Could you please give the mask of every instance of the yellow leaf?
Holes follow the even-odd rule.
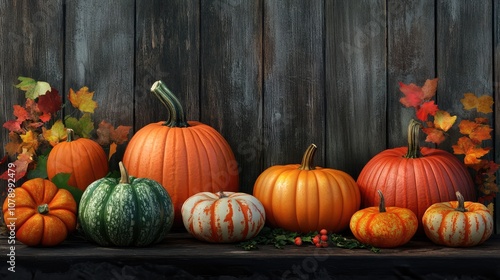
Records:
[[[435,127],[444,131],[448,131],[453,125],[455,122],[457,118],[457,116],[451,116],[448,112],[440,110],[438,110],[434,116],[434,123]]]
[[[465,110],[470,110],[477,107],[478,100],[475,94],[473,93],[465,93],[464,96],[464,98],[460,100]]]
[[[66,139],[67,137],[67,133],[64,125],[62,121],[63,120],[57,120],[53,125],[50,130],[43,128],[43,137],[53,146],[57,145],[60,141]]]
[[[492,106],[494,103],[492,96],[484,95],[478,98],[478,100],[477,111],[483,113],[493,113]]]
[[[37,134],[36,134],[32,132],[34,131],[30,130],[24,135],[20,135],[21,138],[23,142],[21,145],[23,152],[24,153],[31,154],[35,154],[35,152],[38,147],[38,145]]]
[[[97,106],[97,102],[93,100],[93,98],[94,92],[89,92],[89,91],[88,87],[83,87],[75,93],[73,89],[70,89],[69,95],[69,99],[73,107],[77,108],[81,111],[83,112],[94,113],[94,110]]]

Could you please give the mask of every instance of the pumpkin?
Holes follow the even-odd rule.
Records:
[[[108,160],[105,152],[101,146],[95,141],[85,138],[81,138],[74,140],[74,131],[71,129],[67,129],[67,141],[59,143],[51,150],[47,159],[47,175],[50,180],[59,173],[69,173],[71,174],[67,184],[83,191],[90,183],[107,175],[109,170],[108,165]]]
[[[181,208],[186,199],[193,195],[204,191],[213,192],[224,190],[234,192],[238,190],[239,173],[237,164],[231,148],[224,138],[216,130],[209,126],[196,121],[187,121],[182,106],[178,100],[162,81],[158,81],[153,84],[151,90],[168,109],[169,117],[166,121],[148,124],[135,133],[127,145],[123,158],[123,163],[131,175],[156,180],[164,186],[171,196],[175,207],[175,227],[182,227]]]
[[[468,199],[472,201],[475,197],[475,187],[470,174],[463,163],[455,156],[443,150],[425,147],[420,148],[418,142],[421,126],[416,120],[411,120],[408,129],[408,147],[401,147],[385,150],[376,155],[364,166],[359,175],[357,181],[361,194],[361,209],[375,205],[378,199],[377,190],[383,191],[386,205],[410,209],[416,214],[419,221],[419,234],[423,234],[421,227],[421,218],[428,207],[437,202],[449,201],[453,198],[456,191],[460,191]]]
[[[76,229],[77,217],[77,204],[70,192],[64,189],[58,189],[54,183],[46,179],[36,178],[25,182],[19,187],[14,189],[6,198],[3,204],[3,214],[5,223],[10,231],[14,230],[16,239],[28,246],[54,246],[59,244],[65,240],[68,234],[72,232]]]
[[[410,209],[397,207],[386,207],[382,192],[378,191],[380,199],[379,205],[365,208],[358,211],[351,217],[350,224],[351,231],[357,240],[363,243],[369,244],[376,247],[385,248],[391,248],[403,245],[410,241],[417,231],[418,227],[418,220],[415,214]]]
[[[325,229],[331,232],[339,232],[348,227],[351,216],[359,209],[360,201],[360,194],[357,184],[350,175],[342,171],[329,168],[315,167],[312,163],[317,146],[312,143],[304,153],[301,164],[276,165],[268,168],[259,175],[254,185],[253,194],[264,206],[268,223],[272,227],[277,227],[292,231],[305,233]]]
[[[203,192],[193,195],[184,202],[182,208],[182,216],[184,225],[187,231],[196,238],[200,240],[216,243],[226,243],[243,241],[255,237],[261,230],[265,223],[265,210],[260,201],[250,194],[234,192],[225,192],[221,191],[217,193]]]
[[[162,241],[172,227],[174,215],[172,202],[168,193],[158,182],[144,178],[136,178],[129,176],[121,161],[119,165],[121,175],[120,179],[107,177],[97,180],[88,186],[81,198],[78,216],[81,227],[86,237],[90,240],[102,246],[145,246]]]
[[[469,247],[481,244],[487,240],[492,235],[493,229],[493,219],[491,214],[488,209],[484,204],[476,202],[466,201],[461,193],[456,192],[457,200],[455,201],[436,203],[430,206],[423,215],[422,223],[426,236],[433,242],[437,244],[452,247]]]

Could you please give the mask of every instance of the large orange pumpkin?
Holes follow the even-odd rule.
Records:
[[[386,206],[394,206],[411,209],[416,214],[419,221],[419,233],[423,233],[421,228],[423,215],[427,208],[435,203],[453,200],[456,191],[460,191],[467,200],[475,200],[475,188],[470,174],[462,162],[455,156],[443,150],[424,147],[420,148],[418,142],[420,124],[413,119],[408,126],[408,147],[400,147],[382,151],[370,160],[363,168],[358,177],[357,181],[361,194],[361,207],[365,208],[376,204],[378,200],[378,189],[384,193]]]
[[[350,175],[342,171],[329,168],[313,167],[312,162],[317,146],[312,143],[304,154],[301,164],[276,165],[265,170],[257,179],[254,185],[253,195],[262,202],[265,209],[267,221],[271,226],[304,233],[325,229],[331,232],[340,232],[348,227],[351,216],[360,208],[360,194],[357,184]]]
[[[153,84],[151,90],[167,108],[169,112],[169,118],[165,121],[149,124],[137,131],[128,144],[123,157],[123,162],[130,175],[137,177],[147,178],[160,182],[170,195],[174,205],[175,211],[174,227],[182,227],[181,207],[187,198],[201,192],[237,191],[239,182],[238,166],[231,148],[224,138],[214,128],[196,121],[187,121],[181,105],[177,98],[168,89],[161,80]]]
[[[29,246],[54,246],[64,241],[68,234],[76,229],[77,213],[77,204],[70,192],[64,189],[58,189],[55,184],[48,180],[40,178],[36,178],[27,181],[8,195],[3,204],[3,210],[5,225],[10,226],[8,230],[14,230],[16,239]]]
[[[67,141],[58,143],[50,152],[47,161],[47,175],[50,180],[59,173],[71,173],[70,177],[68,181],[68,185],[72,186],[84,191],[87,187],[91,183],[106,176],[109,170],[107,157],[105,152],[101,146],[95,141],[85,138],[81,138],[74,140],[74,133],[72,129],[67,129]]]

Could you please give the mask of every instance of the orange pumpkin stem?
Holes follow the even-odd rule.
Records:
[[[419,142],[419,132],[421,128],[421,124],[413,119],[411,119],[409,124],[408,127],[408,149],[406,155],[403,157],[408,158],[417,158],[421,156]]]
[[[162,81],[156,81],[151,88],[151,92],[164,104],[167,109],[169,114],[167,120],[164,124],[165,126],[174,127],[189,127],[184,111],[180,102],[177,98],[166,86]]]
[[[124,184],[122,183],[128,184],[130,183],[130,179],[127,171],[122,162],[121,160],[119,163],[120,176],[121,175],[119,183]]]
[[[303,158],[300,166],[299,167],[300,170],[313,170],[315,169],[312,163],[314,155],[316,151],[317,147],[315,144],[311,144],[306,150],[303,156]]]
[[[48,214],[49,212],[49,208],[48,204],[41,204],[43,205],[39,205],[37,211],[39,212],[37,213],[44,214]]]
[[[463,196],[458,190],[456,193],[458,204],[457,208],[454,209],[457,211],[464,212],[469,211],[465,208],[464,204],[465,200]]]
[[[377,190],[378,193],[380,198],[379,207],[379,212],[381,213],[386,212],[385,204],[385,200],[383,194],[380,190]]]

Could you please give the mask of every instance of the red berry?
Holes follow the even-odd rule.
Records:
[[[328,233],[326,229],[322,229],[321,231],[320,229],[320,234],[323,235],[327,235],[327,233]]]
[[[315,243],[315,245],[317,248],[321,248],[322,246],[322,244],[320,243]]]
[[[321,235],[321,240],[324,241],[328,241],[328,235]]]
[[[295,243],[295,245],[300,246],[302,245],[302,241],[301,237],[296,237],[294,241]]]
[[[315,236],[312,240],[313,243],[315,244],[319,244],[320,242],[320,237],[319,236]]]

